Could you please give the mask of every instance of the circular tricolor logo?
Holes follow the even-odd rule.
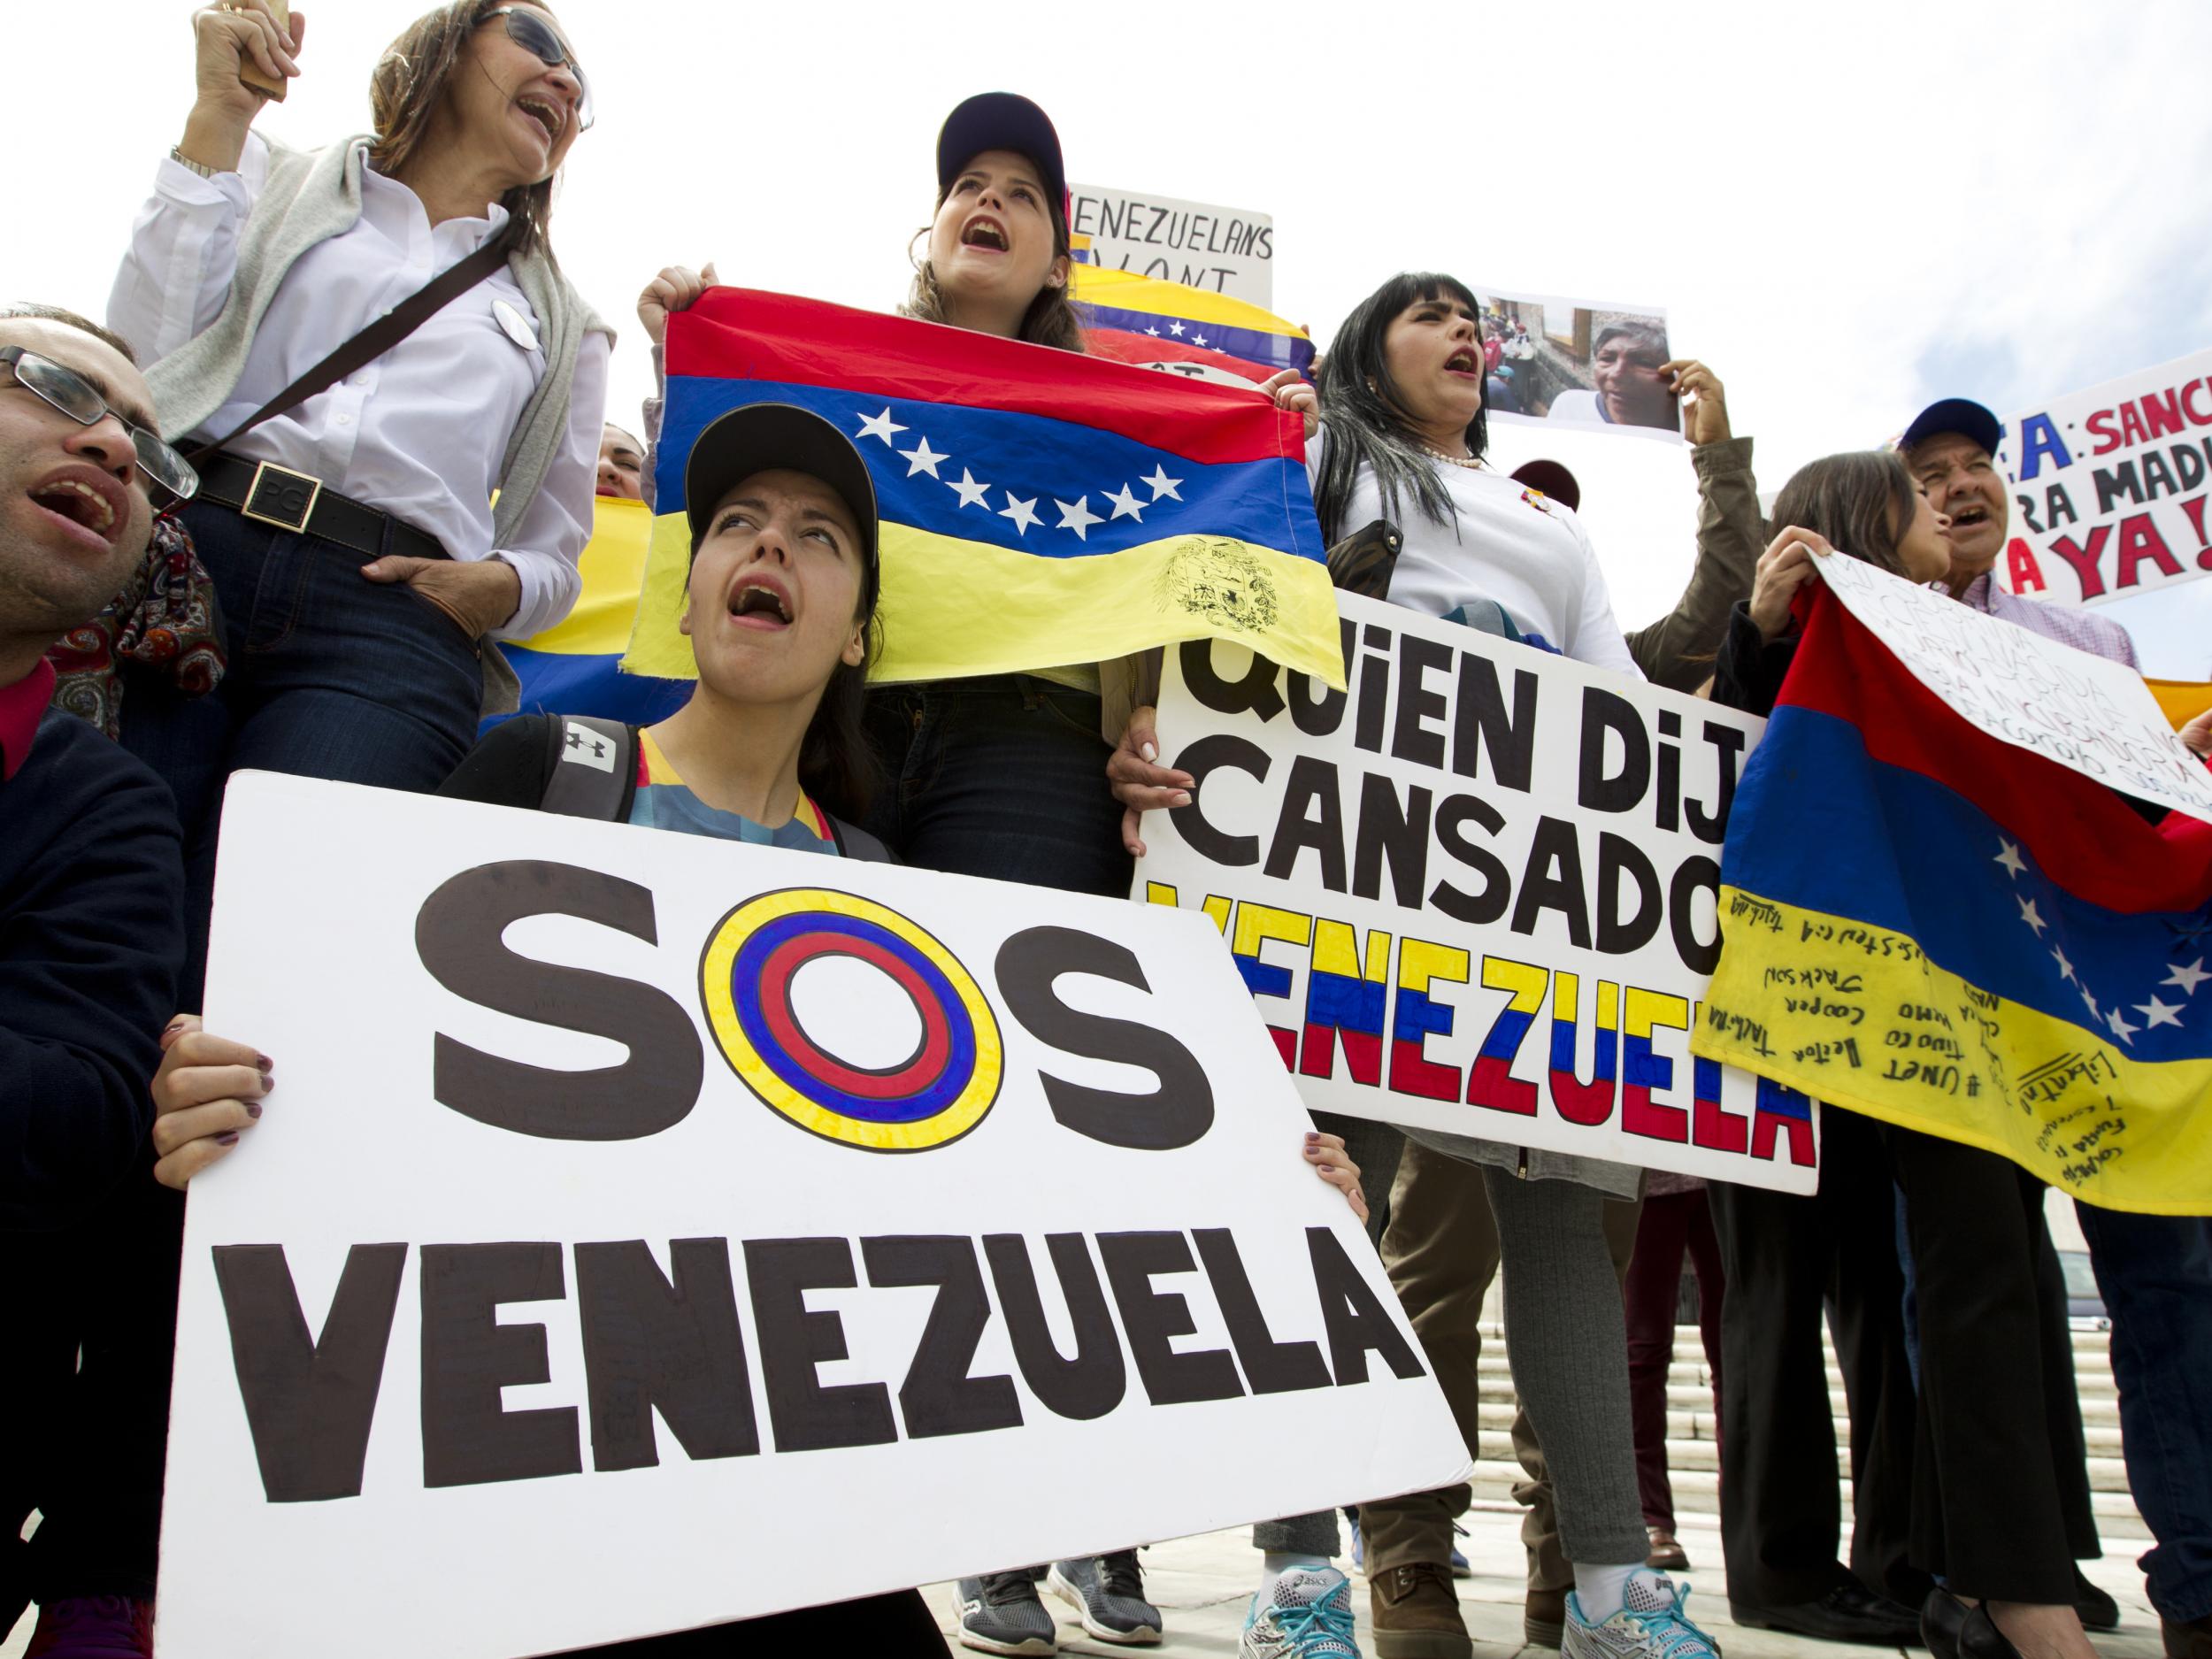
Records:
[[[710,935],[701,968],[703,1003],[723,1054],[742,1081],[770,1107],[810,1133],[863,1149],[887,1152],[918,1151],[949,1143],[976,1126],[995,1100],[1003,1071],[1003,1049],[995,1018],[975,979],[943,944],[896,910],[855,895],[824,889],[787,889],[758,896],[728,913]],[[853,1064],[809,1030],[794,997],[794,982],[807,965],[839,958],[858,963],[889,981],[913,1008],[920,1033],[910,1054],[880,1068]]]

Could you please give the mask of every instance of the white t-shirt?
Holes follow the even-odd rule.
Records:
[[[1586,663],[1642,679],[1611,610],[1609,595],[1590,541],[1571,511],[1497,471],[1432,462],[1456,511],[1456,522],[1433,523],[1412,499],[1401,499],[1394,522],[1404,538],[1387,595],[1391,603],[1446,618],[1484,599],[1498,603],[1524,636]],[[1340,524],[1346,535],[1386,515],[1371,470],[1363,466]],[[1321,435],[1306,446],[1310,478],[1318,479]]]

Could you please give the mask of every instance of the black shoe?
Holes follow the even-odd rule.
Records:
[[[1960,1629],[1958,1652],[1960,1659],[2022,1659],[2018,1650],[1996,1626],[1985,1606],[1978,1605],[1969,1609]]]
[[[1919,1624],[1920,1645],[1924,1647],[1938,1659],[1958,1659],[1961,1630],[1970,1608],[1939,1585],[1931,1589],[1922,1606]]]
[[[2080,1622],[2086,1632],[2110,1632],[2118,1630],[2121,1621],[2120,1609],[2113,1597],[2087,1579],[2077,1566],[2075,1570],[2076,1609]]]
[[[1013,1571],[958,1580],[956,1592],[962,1602],[957,1639],[961,1646],[999,1655],[1049,1655],[1056,1651],[1056,1624],[1039,1599],[1036,1584],[1026,1571]]]
[[[2166,1659],[2212,1659],[2212,1615],[2192,1622],[2181,1623],[2162,1617],[2162,1637]]]
[[[1875,1594],[1855,1579],[1841,1583],[1816,1601],[1777,1608],[1758,1608],[1731,1599],[1731,1614],[1736,1623],[1752,1628],[1773,1630],[1824,1640],[1896,1647],[1915,1644],[1920,1634],[1920,1623],[1911,1609]],[[1955,1659],[1947,1653],[1941,1659]]]

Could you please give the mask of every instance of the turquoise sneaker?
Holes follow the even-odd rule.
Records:
[[[1561,1647],[1563,1659],[1720,1659],[1720,1647],[1683,1613],[1689,1591],[1662,1574],[1646,1570],[1638,1571],[1625,1586],[1623,1608],[1604,1622],[1593,1624],[1584,1615],[1577,1596],[1571,1591],[1566,1599],[1566,1615]]]
[[[1295,1568],[1281,1575],[1271,1590],[1271,1604],[1263,1609],[1258,1594],[1254,1596],[1240,1640],[1240,1659],[1362,1659],[1356,1638],[1348,1578],[1331,1567],[1321,1571]]]

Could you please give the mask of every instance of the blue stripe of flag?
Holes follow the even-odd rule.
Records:
[[[669,382],[662,438],[657,511],[681,511],[684,501],[677,457],[685,457],[705,424],[729,410],[760,402],[790,403],[821,414],[853,438],[875,480],[880,520],[1042,557],[1068,557],[1111,553],[1187,533],[1226,537],[1317,560],[1325,557],[1302,456],[1214,465],[1196,463],[1098,427],[1020,413],[899,399],[809,385],[677,376]]]

